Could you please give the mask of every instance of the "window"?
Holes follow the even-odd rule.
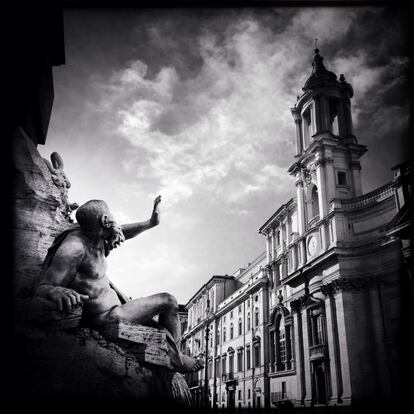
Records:
[[[222,372],[221,372],[223,376],[226,374],[226,356],[225,354],[222,358]]]
[[[342,186],[346,186],[347,185],[346,172],[342,171],[338,171],[337,174],[338,181],[338,185]]]
[[[258,302],[259,298],[259,295],[256,295],[255,298],[255,302]]]
[[[230,325],[230,340],[233,339],[234,331],[234,327],[232,322]]]
[[[311,193],[312,201],[312,218],[319,216],[319,206],[318,189],[315,185],[312,190],[312,195]]]
[[[241,349],[239,349],[237,355],[237,371],[239,372],[243,371],[243,350]]]
[[[309,145],[311,133],[311,115],[310,108],[306,108],[308,109],[303,113],[302,117],[303,119],[302,123],[303,127],[303,147],[305,148]]]
[[[260,350],[260,342],[256,342],[254,345],[254,365],[255,367],[259,367],[261,365]]]
[[[233,311],[231,311],[230,313],[230,317],[232,320],[233,316]]]
[[[309,313],[309,338],[311,346],[323,344],[324,342],[324,336],[323,323],[322,312],[320,308],[312,309]]]
[[[338,136],[339,134],[338,113],[338,109],[339,103],[338,99],[334,98],[330,98],[332,99],[329,99],[329,113],[330,117],[331,131],[334,135]]]
[[[234,371],[234,355],[232,352],[229,356],[229,373],[233,373]]]
[[[238,308],[238,313],[241,313],[242,309],[242,305],[239,305]]]
[[[247,307],[250,307],[250,299],[248,299],[247,302]]]
[[[259,311],[257,307],[255,310],[255,326],[256,328],[259,324]]]
[[[247,331],[250,331],[251,327],[250,316],[250,311],[247,315]]]
[[[220,343],[220,330],[217,330],[217,336],[216,340],[217,344],[215,345],[219,345]]]
[[[224,315],[223,318],[223,323],[226,323],[226,315]]]
[[[216,368],[216,377],[220,377],[220,359],[218,356],[215,361],[216,365],[215,370]]]
[[[238,391],[238,400],[241,400],[242,398],[242,394],[240,388]]]
[[[279,229],[276,233],[275,237],[276,247],[276,248],[280,246],[280,232]]]
[[[208,366],[208,378],[210,378],[211,380],[212,376],[212,361],[209,361]]]
[[[251,392],[250,388],[246,391],[248,391],[248,397],[246,398],[250,399],[251,397]]]
[[[286,363],[286,333],[283,319],[282,318],[280,319],[279,328],[277,334],[278,343],[279,359],[280,369],[285,369]]]
[[[226,342],[226,329],[224,326],[223,331],[223,343]]]
[[[242,320],[243,319],[239,318],[238,323],[238,334],[239,336],[242,335]]]
[[[250,346],[249,344],[246,348],[246,368],[249,369],[251,368],[251,361],[250,350]]]

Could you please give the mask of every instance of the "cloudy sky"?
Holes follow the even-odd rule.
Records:
[[[275,210],[295,195],[295,187],[286,170],[294,160],[294,123],[289,111],[311,71],[314,39],[318,37],[321,54],[328,69],[344,76],[354,86],[353,111],[356,137],[369,148],[362,160],[364,192],[369,191],[392,179],[391,167],[407,158],[409,111],[407,14],[396,9],[368,8],[308,8],[94,10],[67,10],[64,15],[65,25],[66,65],[54,69],[55,101],[46,145],[38,148],[44,157],[57,150],[65,160],[65,170],[72,183],[69,199],[81,204],[90,199],[105,199],[120,223],[146,220],[150,216],[154,196],[162,194],[162,214],[159,226],[127,242],[109,256],[109,276],[120,288],[135,298],[163,291],[171,292],[184,304],[212,274],[230,274],[258,256],[265,249],[265,242],[258,229]]]

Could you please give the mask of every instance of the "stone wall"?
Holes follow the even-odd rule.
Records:
[[[70,185],[69,181],[65,179],[63,171],[58,168],[54,168],[52,164],[42,158],[32,141],[26,134],[22,128],[18,128],[14,133],[13,142],[13,181],[14,223],[13,227],[14,239],[14,290],[17,295],[24,295],[29,292],[34,279],[38,273],[42,262],[55,236],[71,225],[70,214],[70,206],[67,200],[67,190]]]

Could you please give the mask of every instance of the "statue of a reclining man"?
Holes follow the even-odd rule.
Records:
[[[159,224],[159,204],[162,198],[158,196],[154,202],[154,207],[151,217],[148,221],[118,226],[106,203],[100,200],[91,200],[78,208],[76,218],[79,226],[64,232],[57,237],[45,260],[38,280],[34,289],[34,295],[55,301],[60,311],[71,311],[73,307],[83,304],[83,315],[91,326],[97,328],[107,323],[121,320],[139,324],[151,324],[153,316],[158,315],[158,324],[168,330],[174,340],[172,361],[179,372],[189,372],[201,369],[203,365],[202,361],[182,354],[176,345],[180,338],[180,326],[177,300],[168,293],[161,293],[133,300],[122,300],[122,294],[113,287],[106,274],[106,256],[122,242],[135,236]]]

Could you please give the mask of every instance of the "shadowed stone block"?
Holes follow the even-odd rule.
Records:
[[[15,299],[15,319],[18,324],[24,326],[34,326],[48,331],[55,330],[62,330],[79,327],[80,325],[82,314],[82,307],[80,306],[73,309],[73,312],[61,312],[57,309],[57,305],[53,302],[43,298],[37,297],[32,298],[22,299]]]

